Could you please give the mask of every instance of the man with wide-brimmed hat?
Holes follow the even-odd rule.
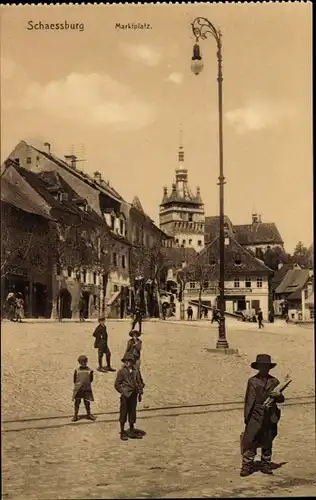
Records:
[[[277,365],[271,361],[271,356],[267,354],[258,354],[255,362],[251,363],[252,368],[258,370],[257,374],[248,380],[247,388],[245,397],[244,410],[245,430],[243,434],[241,442],[242,456],[242,467],[240,475],[243,477],[248,476],[254,471],[254,461],[258,447],[262,450],[261,458],[262,464],[262,472],[266,474],[272,474],[272,444],[274,439],[277,435],[277,425],[281,415],[280,411],[276,403],[284,403],[284,395],[274,390],[279,384],[279,380],[270,375],[269,371]],[[273,402],[268,408],[264,404],[268,396],[273,397]]]
[[[127,440],[128,438],[135,439],[140,439],[142,436],[135,430],[137,401],[141,401],[144,387],[144,384],[141,378],[139,371],[135,366],[134,360],[134,356],[131,352],[127,352],[122,359],[123,367],[118,371],[114,387],[121,394],[120,403],[120,415],[119,419],[120,423],[120,436],[121,440]],[[127,419],[129,423],[129,431],[126,435],[124,428]]]

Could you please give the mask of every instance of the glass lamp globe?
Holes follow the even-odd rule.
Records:
[[[191,62],[191,69],[194,74],[197,75],[202,71],[203,67],[203,63],[202,58],[200,52],[200,48],[198,44],[196,43],[193,47],[193,54]]]
[[[202,70],[204,66],[202,59],[192,59],[191,64],[191,71],[196,75],[198,75]]]

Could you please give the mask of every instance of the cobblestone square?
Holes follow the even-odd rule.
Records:
[[[46,323],[2,324],[2,384],[3,454],[3,498],[44,500],[49,499],[114,498],[233,497],[315,495],[315,415],[314,328],[268,323],[263,331],[259,331],[257,325],[226,322],[230,346],[239,349],[239,355],[211,354],[205,350],[216,345],[217,328],[208,322],[176,323],[159,321],[144,323],[142,371],[146,386],[143,402],[139,405],[138,426],[148,433],[142,441],[119,441],[118,410],[119,398],[113,387],[115,374],[95,372],[93,412],[99,417],[95,423],[84,421],[71,425],[72,405],[72,378],[79,354],[87,354],[90,368],[96,369],[97,354],[94,348],[92,334],[96,323]],[[289,373],[294,380],[286,392],[287,403],[283,408],[278,438],[274,445],[274,463],[282,464],[271,478],[258,473],[246,479],[239,478],[240,459],[239,436],[243,428],[243,398],[247,379],[253,372],[249,365],[258,352],[269,352],[278,364],[273,372],[279,379]],[[119,368],[128,337],[129,323],[112,321],[108,323],[109,339],[114,368]]]

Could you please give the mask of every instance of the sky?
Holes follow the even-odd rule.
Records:
[[[208,18],[223,33],[223,82],[225,209],[233,224],[250,224],[252,211],[260,213],[264,222],[275,222],[285,243],[285,249],[291,253],[299,240],[309,246],[313,240],[312,86],[312,3],[293,3],[117,5],[1,7],[1,162],[21,139],[43,149],[43,142],[49,142],[53,153],[61,157],[74,151],[81,160],[80,168],[91,174],[97,170],[129,202],[138,195],[146,212],[157,222],[164,184],[170,189],[178,163],[177,158],[181,123],[186,166],[189,174],[189,185],[193,191],[200,185],[206,215],[218,215],[218,107],[216,42],[211,36],[199,42],[205,67],[198,77],[189,70],[194,40],[191,27],[193,19],[200,16]],[[28,30],[29,21],[48,23],[83,23],[84,30]],[[150,24],[150,29],[116,29],[116,23]]]

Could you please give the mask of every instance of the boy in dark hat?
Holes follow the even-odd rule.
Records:
[[[254,470],[254,460],[257,452],[257,448],[261,448],[262,472],[266,474],[273,474],[271,462],[272,456],[272,444],[274,439],[277,435],[277,425],[282,413],[275,403],[283,403],[285,398],[281,393],[274,390],[279,384],[279,380],[270,375],[269,371],[277,365],[271,362],[271,356],[267,354],[258,354],[256,360],[250,366],[259,372],[249,379],[246,392],[244,408],[245,430],[243,434],[241,443],[242,453],[242,466],[240,474],[243,477],[251,475]],[[264,403],[269,395],[274,400],[268,408]]]
[[[135,366],[133,353],[127,353],[122,359],[123,367],[118,371],[114,387],[121,394],[120,403],[120,438],[125,441],[129,438],[134,439],[141,439],[142,436],[138,433],[134,426],[136,421],[136,413],[137,401],[141,402],[144,386],[144,384],[140,376],[139,370]],[[127,419],[129,423],[129,431],[127,435],[124,429]]]
[[[98,371],[103,372],[116,372],[111,366],[111,354],[110,350],[108,346],[108,336],[107,329],[105,325],[105,316],[99,318],[99,324],[93,333],[93,337],[95,337],[94,347],[98,349]],[[107,366],[105,369],[102,365],[103,355],[105,355],[106,359]]]
[[[87,365],[88,359],[84,354],[78,357],[79,368],[75,370],[74,375],[74,385],[73,396],[72,400],[75,401],[74,406],[74,416],[72,420],[74,422],[78,421],[78,415],[80,404],[82,399],[84,400],[84,404],[87,412],[87,418],[90,420],[94,420],[97,418],[91,414],[90,403],[92,401],[94,401],[91,385],[93,381],[93,372]]]
[[[140,369],[140,361],[142,345],[142,341],[140,340],[141,332],[140,332],[136,330],[132,330],[129,334],[130,338],[130,340],[128,340],[127,347],[125,352],[125,356],[128,353],[132,353],[134,357],[135,366],[139,369]]]

